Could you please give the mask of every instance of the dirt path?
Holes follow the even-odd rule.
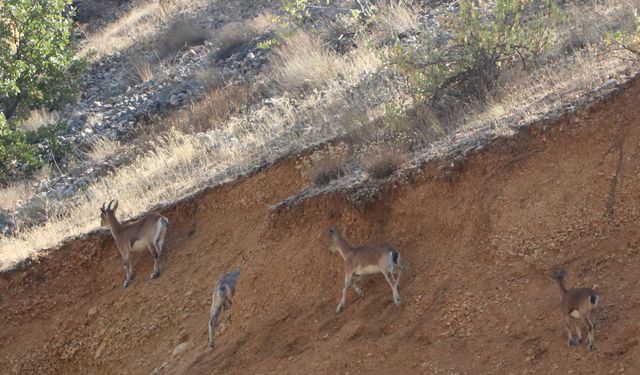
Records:
[[[120,260],[111,238],[100,235],[68,245],[25,271],[11,272],[0,277],[0,374],[148,374],[152,372],[193,374],[230,373],[349,373],[569,374],[640,373],[640,106],[640,83],[616,97],[549,126],[537,126],[509,141],[501,141],[470,158],[453,178],[445,178],[439,165],[428,166],[413,184],[391,188],[384,200],[363,208],[353,208],[340,196],[320,197],[273,216],[267,208],[304,187],[293,161],[286,161],[237,183],[210,191],[193,203],[184,203],[166,212],[171,222],[162,276],[153,282],[148,278],[153,263],[147,253],[134,259],[135,282],[123,291]],[[338,255],[329,253],[328,227],[335,224],[342,228],[353,243],[388,241],[399,247],[406,266],[400,291],[403,303],[399,309],[393,305],[388,286],[380,276],[363,280],[364,298],[350,292],[344,313],[334,314],[342,282],[342,262]],[[597,313],[596,350],[567,349],[559,308],[560,293],[547,274],[556,265],[567,267],[569,285],[594,286],[602,295]],[[243,271],[233,309],[222,318],[215,352],[207,350],[207,321],[211,290],[220,273],[241,266]],[[184,351],[172,357],[172,351],[183,342]]]

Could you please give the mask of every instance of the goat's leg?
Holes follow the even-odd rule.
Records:
[[[217,305],[215,299],[212,304],[211,311],[211,315],[209,323],[209,347],[213,349],[215,346],[215,342],[214,338],[215,332],[215,325],[216,327],[218,317],[221,309],[221,305]]]
[[[225,310],[230,309],[233,304],[231,288],[227,285],[225,285],[224,288],[224,302],[222,305]]]
[[[391,280],[391,276],[392,277],[390,272],[382,272],[385,278],[389,284],[391,288],[395,305],[398,306],[400,305],[400,297],[397,288],[397,284]]]
[[[397,275],[395,276],[395,280],[396,286],[399,286],[400,282],[400,280],[402,273],[402,266],[399,264],[398,264],[394,266],[394,270],[395,268],[397,271]]]
[[[125,276],[125,280],[123,284],[123,288],[127,288],[129,284],[132,279],[132,268],[130,254],[130,246],[124,245],[120,251],[121,247],[118,247],[122,258]]]
[[[586,324],[588,328],[587,349],[592,352],[594,343],[595,337],[595,327],[589,316],[590,315],[588,315],[583,318],[584,323]]]
[[[158,258],[160,258],[161,254],[162,254],[164,245],[164,241],[167,229],[166,225],[163,225],[157,238],[155,242],[156,248],[158,254]]]
[[[360,280],[360,277],[356,276],[354,276],[352,280],[352,287],[356,293],[360,296],[364,295],[363,294],[363,289],[356,285],[356,282]]]
[[[345,285],[342,291],[342,295],[341,300],[339,304],[336,309],[336,313],[340,313],[342,310],[346,302],[346,297],[348,289],[352,286],[353,280],[353,274],[351,273],[346,273],[345,276]]]
[[[154,269],[150,276],[151,280],[157,278],[160,274],[160,253],[157,248],[155,243],[148,243],[148,248],[154,260]]]
[[[574,345],[576,343],[574,343],[572,331],[571,326],[572,321],[570,316],[566,316],[565,319],[565,327],[567,334],[568,338],[567,339],[567,346],[570,347]]]
[[[582,335],[581,328],[579,323],[576,323],[575,326],[576,335],[576,339],[575,341],[576,345],[580,345],[582,342]]]

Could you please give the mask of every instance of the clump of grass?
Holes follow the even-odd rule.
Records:
[[[376,142],[364,147],[359,153],[359,159],[365,171],[369,177],[376,179],[384,179],[389,177],[405,163],[406,159],[406,153],[403,148],[403,147],[395,145],[387,145]]]
[[[189,133],[203,132],[221,127],[232,115],[238,113],[251,101],[254,96],[253,91],[246,85],[238,85],[217,89],[209,93],[205,98],[198,102],[193,104],[185,111],[179,112],[162,121],[164,129],[169,129],[174,128]]]
[[[121,17],[97,31],[87,36],[87,40],[81,53],[83,55],[89,54],[92,49],[96,51],[93,57],[96,60],[104,56],[112,54],[116,52],[125,50],[142,41],[148,40],[156,31],[156,24],[158,20],[162,18],[161,10],[157,2],[146,2],[134,7]]]
[[[85,157],[89,160],[96,162],[104,161],[105,160],[116,153],[122,149],[122,145],[118,142],[105,137],[101,137],[95,139],[91,144],[91,149],[85,153]]]
[[[391,3],[388,5],[384,6],[377,16],[377,26],[378,32],[387,35],[396,35],[410,30],[414,30],[418,28],[420,24],[419,19],[419,13],[401,1],[397,3]]]
[[[150,81],[154,78],[154,73],[153,68],[149,61],[145,59],[137,59],[133,64],[133,73],[138,81],[138,82],[143,83]]]
[[[382,64],[379,56],[371,49],[366,46],[362,46],[349,53],[342,55],[326,49],[318,39],[313,38],[303,31],[298,31],[287,39],[284,43],[274,50],[271,58],[273,78],[274,83],[286,91],[297,93],[317,89],[330,91],[339,84],[353,85],[360,81],[363,73],[376,71]]]
[[[317,186],[323,186],[334,180],[341,178],[347,174],[347,168],[346,164],[348,155],[348,149],[343,143],[336,146],[330,145],[323,149],[316,152],[303,161],[302,165],[304,169],[304,173],[311,183]]]
[[[17,181],[1,189],[0,190],[0,209],[10,212],[14,212],[19,206],[33,196],[35,189],[33,186],[33,182],[25,181]]]
[[[58,123],[60,120],[60,115],[56,112],[52,112],[42,108],[40,109],[35,109],[31,111],[29,117],[19,125],[24,131],[35,131],[42,127],[52,125]]]

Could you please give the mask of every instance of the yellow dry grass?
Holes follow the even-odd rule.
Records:
[[[10,212],[14,212],[19,206],[23,202],[32,197],[35,192],[32,181],[19,181],[0,189],[0,209]]]
[[[29,116],[24,122],[20,123],[20,127],[24,130],[29,131],[34,131],[44,126],[52,125],[60,121],[60,116],[57,112],[53,112],[42,109],[35,109],[30,112]]]
[[[343,81],[348,84],[360,79],[360,74],[376,71],[381,66],[382,62],[378,55],[371,49],[364,47],[359,48],[346,55],[341,56],[324,48],[319,40],[302,31],[298,31],[275,50],[272,60],[274,82],[283,89],[295,93],[304,90],[322,89],[331,91],[333,86]]]
[[[85,158],[92,161],[96,162],[105,161],[108,157],[113,155],[122,149],[122,145],[118,142],[105,137],[99,137],[91,142],[91,149],[84,154]]]
[[[96,59],[129,49],[137,43],[147,40],[156,32],[156,23],[162,16],[162,12],[161,8],[157,2],[146,2],[132,9],[120,18],[101,29],[87,36],[87,39],[81,52],[82,55],[87,55],[92,48],[96,53],[94,57]]]

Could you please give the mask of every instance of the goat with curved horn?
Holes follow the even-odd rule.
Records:
[[[130,255],[131,251],[138,251],[147,248],[154,258],[154,270],[151,275],[152,280],[160,275],[160,259],[163,248],[164,240],[168,224],[168,219],[157,213],[151,213],[139,220],[125,224],[119,222],[114,213],[118,207],[118,201],[114,199],[107,206],[104,202],[101,208],[101,226],[109,226],[124,264],[125,278],[123,286],[126,289],[132,279],[133,274]]]

